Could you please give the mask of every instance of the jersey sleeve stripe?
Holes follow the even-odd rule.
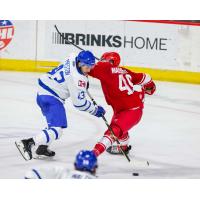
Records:
[[[77,108],[83,107],[87,104],[87,100],[86,99],[84,104],[79,106],[80,105],[75,105],[75,104],[73,105]]]
[[[141,82],[137,84],[141,85],[144,85],[152,81],[151,76],[148,74],[144,74],[144,76]]]
[[[94,115],[97,111],[97,108],[95,108],[95,110],[90,114]]]
[[[143,76],[140,82],[136,84],[138,85],[142,84],[144,81],[146,77],[146,75],[144,73]]]
[[[92,110],[88,112],[90,113],[91,114],[95,111]]]
[[[89,102],[89,106],[85,109],[81,111],[86,111],[90,108],[91,104],[91,102]]]

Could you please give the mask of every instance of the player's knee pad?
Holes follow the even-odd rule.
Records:
[[[111,127],[114,133],[114,134],[117,138],[121,137],[123,133],[121,129],[118,125],[114,124],[111,124]],[[109,128],[105,133],[104,135],[109,135],[110,137],[111,133],[109,130]]]
[[[126,133],[124,133],[119,139],[120,144],[121,142],[121,145],[128,145],[129,141],[129,136],[127,131]]]

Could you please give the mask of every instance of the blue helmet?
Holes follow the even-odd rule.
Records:
[[[93,54],[91,53],[93,52],[88,51],[84,51],[84,50],[80,52],[76,58],[76,62],[80,62],[80,66],[87,65],[85,66],[92,67],[95,63],[95,58]]]
[[[98,165],[97,164],[97,160],[96,156],[93,151],[83,150],[81,151],[77,154],[76,159],[74,165],[75,163],[75,167],[77,170],[84,171],[88,171],[92,173],[95,173],[95,171]]]

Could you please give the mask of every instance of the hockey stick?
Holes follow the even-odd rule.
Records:
[[[106,119],[104,115],[101,116],[109,130],[110,131],[113,138],[117,143],[119,145],[120,149],[120,150],[129,162],[131,162],[130,158],[129,157],[123,149],[121,145],[121,144],[118,139],[115,135],[113,130]],[[87,89],[87,93],[89,97],[95,106],[98,106],[96,102]]]
[[[116,137],[112,128],[109,124],[104,115],[101,116],[105,123],[111,133],[112,137],[113,137],[114,141],[116,141],[119,146],[120,150],[124,156],[125,156],[129,163],[132,163],[134,167],[138,166],[134,163],[136,163],[135,159],[134,161],[131,160],[127,154],[123,149],[122,146],[117,137]],[[99,106],[98,105],[94,99],[91,95],[87,89],[86,92],[87,90],[87,94],[95,106]],[[145,166],[149,166],[149,162],[147,161],[143,162],[138,162],[138,164]],[[132,174],[133,176],[137,176],[140,174],[136,172]]]

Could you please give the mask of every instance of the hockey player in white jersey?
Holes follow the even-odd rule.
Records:
[[[59,166],[37,167],[31,169],[27,171],[25,175],[25,179],[94,179],[96,178],[95,174],[96,174],[97,163],[97,159],[95,155],[92,151],[80,151],[77,155],[75,160],[74,165],[75,170],[70,170],[64,167]]]
[[[48,127],[43,130],[37,135],[32,138],[20,140],[15,143],[19,151],[25,160],[31,160],[33,156],[32,157],[33,146],[38,147],[35,153],[40,156],[47,156],[51,157],[55,155],[55,152],[50,150],[48,147],[53,141],[58,139],[61,137],[64,128],[67,128],[67,119],[65,110],[64,105],[65,100],[71,97],[73,104],[78,110],[87,112],[97,117],[100,117],[105,114],[105,110],[100,106],[94,106],[92,102],[86,99],[85,93],[87,88],[88,80],[87,76],[91,69],[95,63],[95,58],[93,54],[89,51],[82,51],[76,56],[71,54],[67,60],[56,68],[40,77],[38,80],[39,87],[37,97],[37,103],[41,109],[42,113],[45,117],[48,125]]]

